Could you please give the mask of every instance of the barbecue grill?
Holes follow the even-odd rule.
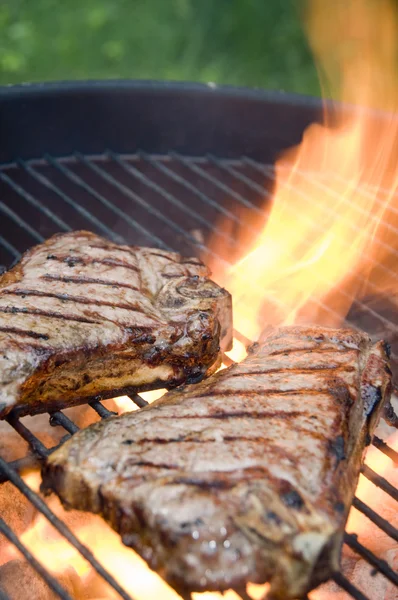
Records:
[[[273,162],[283,150],[299,142],[306,126],[321,119],[321,101],[298,96],[208,85],[119,81],[103,82],[24,85],[0,89],[0,264],[9,267],[28,248],[55,233],[85,228],[118,242],[148,245],[206,258],[216,253],[208,241],[218,237],[223,243],[222,261],[231,262],[238,251],[235,232],[244,227],[252,236],[260,231],[267,217],[267,205],[275,185]],[[8,422],[29,445],[31,452],[27,457],[8,463],[0,456],[0,482],[10,481],[77,550],[124,600],[132,598],[71,530],[27,484],[20,475],[23,470],[45,459],[53,448],[46,447],[16,415],[8,417]],[[372,299],[354,303],[347,319],[349,325],[365,329],[372,335],[382,336],[391,343],[394,377],[398,376],[398,330],[394,306]],[[4,520],[0,517],[0,533],[17,548],[58,598],[70,600],[71,596],[54,576],[38,561]],[[346,534],[344,543],[368,562],[376,577],[385,577],[398,587],[398,575],[387,563],[361,544],[354,534]],[[354,507],[397,543],[398,530],[359,498],[355,498]],[[365,465],[362,471],[365,477],[397,501],[398,491],[383,477]],[[356,600],[379,600],[367,597],[340,572],[334,575],[335,582]],[[79,429],[61,410],[50,414],[50,424],[63,428],[69,437]],[[378,437],[371,443],[396,463],[398,454]],[[89,403],[94,412],[104,419],[112,414],[99,400]],[[322,190],[327,183],[322,174],[301,173]],[[247,346],[250,342],[242,332],[234,331],[235,337]],[[130,400],[141,408],[147,403],[136,394]],[[376,122],[388,117],[376,112],[371,116]],[[226,229],[217,227],[221,218],[230,225]],[[0,580],[0,600],[7,599]],[[331,106],[336,112],[351,109]],[[231,364],[231,359],[225,355],[224,364]],[[248,598],[246,592],[240,591],[241,598]],[[292,188],[292,212],[295,198]],[[397,274],[390,272],[391,281]]]

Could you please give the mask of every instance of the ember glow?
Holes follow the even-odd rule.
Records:
[[[396,280],[392,260],[396,260],[398,223],[397,168],[398,140],[396,56],[398,41],[397,10],[388,0],[340,0],[330,3],[318,0],[308,2],[306,21],[309,40],[317,62],[325,94],[350,104],[344,114],[336,118],[330,107],[325,107],[324,124],[314,124],[306,130],[301,144],[281,157],[275,167],[276,181],[271,212],[263,230],[253,244],[249,244],[243,226],[241,234],[247,249],[240,259],[227,271],[215,261],[211,265],[216,277],[233,295],[235,328],[255,340],[265,323],[274,325],[312,322],[322,325],[338,326],[346,315],[354,299],[366,293],[377,293]],[[368,111],[374,108],[389,110],[392,117],[381,117],[376,126]],[[222,254],[222,250],[214,239],[213,249]]]

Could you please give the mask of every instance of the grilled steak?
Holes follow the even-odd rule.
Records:
[[[103,421],[81,431],[51,455],[43,471],[43,490],[55,490],[65,506],[101,514],[122,536],[123,542],[134,549],[177,590],[221,590],[243,587],[245,583],[270,581],[272,598],[285,599],[299,598],[337,570],[344,526],[357,483],[364,450],[390,392],[390,373],[383,343],[372,344],[367,335],[349,330],[332,330],[316,327],[290,327],[268,332],[242,363],[234,365],[200,384],[173,391],[143,410]]]
[[[179,254],[152,249],[116,245],[88,232],[81,231],[56,236],[27,252],[16,266],[0,277],[0,419],[16,406],[20,414],[33,413],[79,403],[98,396],[105,397],[163,386],[169,387],[199,379],[218,361],[220,343],[223,348],[230,347],[232,337],[231,296],[208,278],[208,269],[196,258],[183,259]]]

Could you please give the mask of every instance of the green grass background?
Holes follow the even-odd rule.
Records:
[[[186,80],[252,86],[318,95],[319,90],[315,71],[310,53],[306,45],[299,18],[300,0],[0,0],[0,84],[34,81],[105,78],[129,78]]]

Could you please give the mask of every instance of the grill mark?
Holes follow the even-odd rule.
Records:
[[[199,396],[195,396],[195,400],[200,400],[200,399],[214,396],[215,394],[224,396],[225,397],[233,395],[236,396],[243,396],[258,395],[263,396],[267,394],[277,395],[281,396],[294,394],[295,396],[308,395],[317,395],[321,394],[332,395],[332,394],[329,388],[315,389],[305,389],[305,388],[285,390],[274,389],[270,389],[254,390],[253,391],[240,389],[222,390],[218,391],[214,389]]]
[[[134,265],[129,264],[117,259],[110,258],[106,258],[100,259],[72,256],[60,257],[55,255],[51,255],[51,259],[58,262],[65,263],[69,266],[73,267],[77,265],[81,265],[85,266],[89,265],[100,264],[126,268],[134,271],[138,273],[140,272],[139,268]]]
[[[204,267],[205,266],[201,261],[197,261],[194,259],[183,259],[181,262],[181,264],[187,264],[191,265]]]
[[[250,412],[246,411],[235,411],[237,412],[221,413],[221,412],[210,414],[180,415],[177,417],[174,415],[165,415],[159,414],[155,417],[162,420],[165,419],[174,419],[174,421],[178,421],[180,419],[216,419],[239,418],[253,418],[257,419],[274,418],[284,418],[289,419],[310,414],[310,410],[306,412],[296,411],[287,412],[283,411],[254,411]]]
[[[172,438],[143,438],[133,441],[134,444],[141,445],[145,443],[152,444],[158,444],[165,445],[175,443],[193,443],[206,444],[230,442],[249,442],[267,444],[270,438],[262,436],[248,437],[250,436],[238,436],[228,435],[224,436],[219,440],[211,438],[203,439],[195,438],[187,436]],[[312,432],[302,428],[296,428],[299,433],[301,430],[312,437],[320,438],[326,438],[326,436],[315,432]]]
[[[289,355],[295,353],[327,353],[342,352],[340,353],[347,352],[358,352],[360,349],[346,348],[340,348],[336,347],[330,348],[314,347],[312,348],[295,348],[279,350],[274,351],[266,354],[266,356],[276,356],[286,354],[284,355]],[[264,354],[261,351],[260,355]],[[263,350],[266,346],[264,345]]]
[[[94,284],[109,286],[114,288],[121,287],[130,289],[136,291],[141,291],[137,287],[132,285],[115,281],[108,281],[97,278],[81,277],[68,277],[56,275],[46,274],[41,276],[41,279],[52,281],[58,281],[66,283],[87,284],[93,283]]]
[[[35,315],[53,318],[61,319],[67,321],[73,321],[90,324],[95,324],[99,325],[101,322],[86,318],[82,317],[64,314],[55,312],[47,311],[36,309],[32,309],[12,307],[0,307],[0,312],[6,313]]]
[[[316,373],[321,372],[321,374],[333,374],[337,371],[348,372],[352,372],[356,370],[356,367],[349,365],[339,365],[335,367],[325,366],[319,365],[306,368],[285,367],[275,368],[264,371],[238,372],[234,372],[230,373],[230,377],[247,377],[287,372],[297,374],[301,374]]]
[[[151,256],[160,257],[161,257],[166,259],[176,264],[180,264],[180,261],[175,259],[171,256],[160,252],[155,252],[151,251],[147,253]]]
[[[139,462],[131,463],[130,467],[131,466],[139,466],[150,467],[158,469],[164,469],[173,470],[171,469],[177,470],[179,467],[176,465],[171,465],[164,463],[154,463],[150,461],[137,461]]]
[[[0,295],[5,294],[9,295],[43,297],[54,298],[63,301],[73,302],[77,304],[82,303],[80,304],[94,305],[99,307],[102,306],[106,306],[124,309],[133,312],[138,312],[146,314],[145,310],[139,303],[132,305],[121,303],[115,303],[108,301],[104,301],[92,300],[83,296],[72,296],[68,294],[60,294],[49,292],[42,292],[38,290],[29,290],[18,289],[16,290],[1,290]],[[151,314],[151,318],[155,319]]]
[[[25,330],[15,327],[0,326],[0,332],[11,333],[25,337],[30,337],[35,339],[39,339],[48,340],[51,338],[46,334],[42,334],[35,332],[31,330]]]

